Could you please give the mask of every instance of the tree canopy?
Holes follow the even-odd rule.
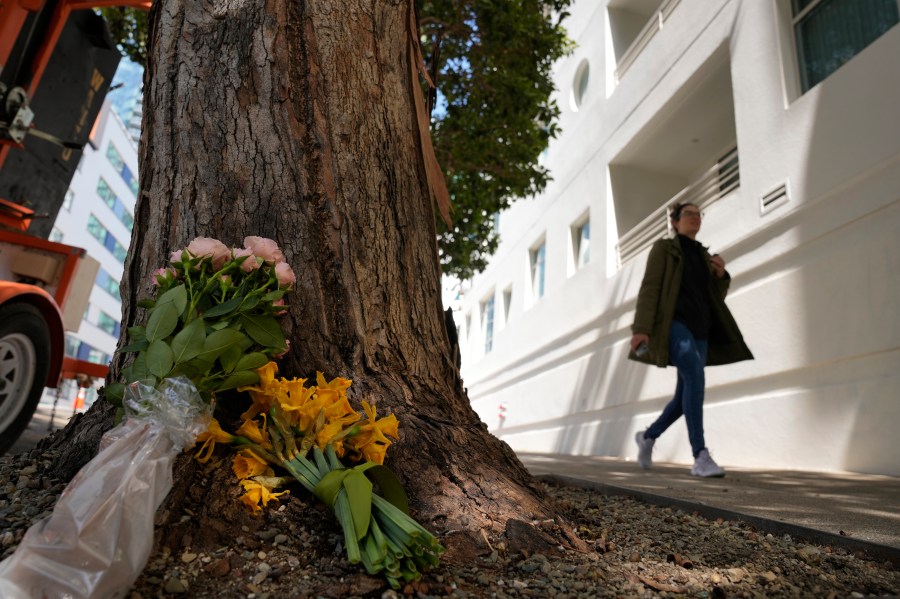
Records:
[[[554,89],[551,73],[553,63],[568,52],[571,46],[562,24],[572,0],[421,0],[417,3],[422,47],[427,68],[438,89],[429,95],[433,107],[431,126],[436,155],[444,173],[453,208],[451,227],[438,218],[437,228],[443,272],[464,279],[482,270],[500,242],[494,227],[494,216],[516,200],[542,192],[551,177],[538,158],[558,129],[556,122],[560,110],[551,96]],[[146,59],[146,14],[132,9],[109,8],[102,11],[121,50],[133,60],[144,65]]]

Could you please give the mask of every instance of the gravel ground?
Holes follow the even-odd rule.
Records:
[[[145,570],[126,597],[130,599],[178,598],[269,599],[317,597],[519,597],[687,597],[710,598],[739,597],[805,597],[828,598],[900,596],[900,573],[889,564],[873,562],[839,548],[806,544],[786,536],[772,537],[738,521],[713,521],[676,509],[647,505],[631,498],[605,495],[574,487],[547,485],[547,490],[558,500],[560,512],[594,551],[584,554],[530,555],[508,552],[499,540],[490,539],[492,549],[475,560],[460,564],[446,562],[415,584],[394,592],[379,578],[367,576],[343,559],[339,532],[329,514],[317,502],[299,494],[263,516],[259,530],[246,530],[232,544],[205,551],[160,552],[152,556]],[[4,558],[12,553],[30,524],[48,514],[64,485],[41,476],[42,469],[56,458],[53,454],[36,450],[20,455],[0,458],[0,549]]]

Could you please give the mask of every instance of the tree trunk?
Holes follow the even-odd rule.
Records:
[[[240,245],[247,234],[274,238],[298,276],[287,316],[281,319],[292,347],[279,366],[283,375],[310,377],[318,372],[351,378],[350,400],[376,402],[380,414],[395,413],[401,423],[401,440],[390,449],[387,463],[405,482],[416,517],[435,532],[460,532],[444,541],[463,555],[477,548],[484,534],[508,533],[507,522],[554,519],[554,510],[507,445],[490,435],[470,406],[454,361],[443,316],[432,195],[417,115],[418,90],[411,0],[272,0],[265,2],[165,0],[153,4],[141,147],[141,193],[136,208],[135,235],[125,269],[123,321],[132,325],[142,317],[136,301],[149,294],[149,274],[195,236],[215,237],[229,245]],[[189,485],[201,467],[186,457],[178,461],[175,488],[159,518],[165,541],[175,545],[185,535],[196,540],[230,523],[210,524],[235,497],[221,490],[234,483],[228,467],[219,467],[208,485]],[[206,522],[177,523],[178,502],[206,505]],[[564,529],[536,534],[552,545],[577,543]],[[96,409],[86,419],[110,421],[108,410]],[[67,431],[66,443],[78,433]]]

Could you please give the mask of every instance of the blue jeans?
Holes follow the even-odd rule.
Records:
[[[670,329],[669,348],[669,361],[676,366],[678,376],[675,394],[656,421],[644,432],[647,439],[656,439],[681,416],[685,416],[689,439],[695,459],[705,447],[703,425],[703,408],[705,383],[704,368],[706,363],[708,344],[707,340],[696,340],[686,325],[678,321],[673,321]]]

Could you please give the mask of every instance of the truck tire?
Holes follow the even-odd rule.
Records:
[[[0,306],[0,454],[4,454],[13,444],[27,427],[42,395],[50,361],[50,334],[44,318],[36,307],[22,302]]]

